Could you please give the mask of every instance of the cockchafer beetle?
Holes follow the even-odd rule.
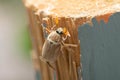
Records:
[[[67,44],[63,42],[66,40],[69,36],[70,38],[70,34],[69,31],[65,28],[60,27],[55,30],[51,29],[53,30],[50,30],[42,24],[43,29],[45,29],[46,30],[48,34],[47,38],[44,43],[42,50],[42,55],[40,57],[41,60],[47,63],[50,67],[54,69],[50,64],[50,63],[54,63],[57,59],[60,54],[59,55],[59,51],[61,53],[63,53],[63,50],[61,50],[65,47],[77,47],[77,45],[73,44]]]

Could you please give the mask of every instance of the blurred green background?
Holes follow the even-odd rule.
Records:
[[[34,80],[34,70],[32,65],[31,54],[31,48],[32,50],[31,43],[28,28],[28,18],[26,10],[22,2],[22,0],[0,0],[0,80]]]

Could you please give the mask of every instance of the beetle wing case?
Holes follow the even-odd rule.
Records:
[[[40,58],[46,61],[51,63],[55,62],[57,58],[60,54],[60,48],[61,50],[60,44],[54,44],[47,40],[46,40],[43,46],[42,52],[42,56],[41,57],[43,58]]]

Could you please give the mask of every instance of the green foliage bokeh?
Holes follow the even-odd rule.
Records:
[[[32,49],[31,41],[29,32],[27,27],[26,27],[20,32],[19,37],[19,42],[18,42],[20,46],[21,51],[23,51],[25,56],[28,57],[30,57],[30,52]]]

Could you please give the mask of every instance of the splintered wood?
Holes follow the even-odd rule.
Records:
[[[80,66],[80,45],[79,41],[80,42],[78,38],[78,26],[77,28],[78,23],[77,20],[72,19],[74,18],[57,17],[47,16],[47,17],[43,15],[42,16],[42,12],[40,15],[35,15],[37,16],[39,20],[36,22],[40,22],[38,23],[42,24],[43,22],[42,20],[46,18],[48,20],[44,23],[46,24],[45,26],[49,29],[50,29],[56,24],[55,30],[56,29],[60,27],[64,27],[63,28],[65,27],[70,33],[71,37],[66,40],[65,43],[75,44],[79,47],[72,48],[74,47],[69,47],[69,49],[65,48],[64,48],[62,52],[64,53],[58,52],[59,55],[60,53],[60,55],[57,60],[58,61],[55,61],[53,65],[51,63],[51,65],[55,67],[56,71],[57,79],[60,80],[78,80],[79,77],[79,80],[80,80],[81,75],[78,75],[78,69]],[[41,25],[39,27],[43,27]],[[44,36],[43,34],[42,38]],[[44,31],[43,32],[44,34]]]

